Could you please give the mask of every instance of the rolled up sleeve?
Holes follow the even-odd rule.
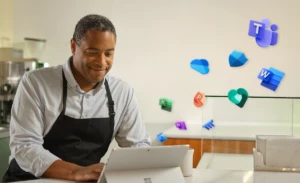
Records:
[[[10,146],[11,154],[16,160],[18,164],[23,170],[32,174],[39,177],[44,173],[53,162],[59,159],[59,158],[43,148],[43,135],[44,129],[43,118],[43,109],[40,98],[41,96],[38,95],[38,86],[33,86],[30,77],[30,73],[23,74],[23,76],[19,84],[14,100],[11,112],[10,135]]]
[[[131,87],[129,94],[129,101],[127,107],[126,105],[125,114],[123,120],[122,120],[119,128],[115,137],[115,138],[117,142],[120,147],[146,147],[151,145],[151,140],[144,123],[142,119],[142,115],[141,114],[136,96],[134,95],[134,91]]]

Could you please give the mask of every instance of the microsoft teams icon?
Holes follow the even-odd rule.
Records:
[[[281,81],[284,76],[284,74],[283,72],[271,67],[272,68],[267,69],[263,68],[260,72],[258,76],[258,78],[262,80],[261,85],[271,90],[276,91],[276,90],[279,85]]]
[[[268,19],[265,18],[260,21],[251,20],[249,24],[248,35],[254,37],[255,37],[256,43],[261,47],[265,48],[271,45],[272,46],[276,45],[278,41],[278,34],[277,29],[278,31],[278,27],[276,24],[272,24],[272,26],[270,22]]]

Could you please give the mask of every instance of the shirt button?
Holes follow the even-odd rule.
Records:
[[[88,99],[89,98],[89,94],[87,94],[84,96]]]

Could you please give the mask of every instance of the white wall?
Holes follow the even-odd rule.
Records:
[[[15,42],[19,43],[24,41],[24,37],[29,37],[47,39],[47,43],[45,51],[42,57],[43,61],[47,62],[52,66],[64,63],[71,54],[70,49],[70,40],[72,37],[75,26],[78,20],[85,15],[92,13],[102,14],[110,18],[112,11],[112,2],[109,0],[89,0],[85,1],[77,0],[42,0],[44,1],[36,0],[14,0],[14,34]]]
[[[0,47],[10,47],[12,46],[13,38],[13,0],[0,0]]]
[[[211,95],[226,95],[230,89],[242,87],[247,89],[251,96],[300,96],[299,74],[298,70],[300,57],[299,53],[300,31],[299,16],[300,1],[296,0],[246,0],[242,1],[236,0],[154,0],[150,1],[142,0],[89,0],[85,1],[75,0],[49,0],[45,1],[35,0],[14,0],[14,37],[16,41],[22,41],[24,37],[28,36],[47,39],[47,48],[42,59],[52,65],[63,64],[70,54],[69,41],[72,36],[76,22],[83,16],[90,13],[96,13],[104,15],[111,19],[115,25],[118,36],[116,53],[114,66],[111,73],[122,78],[133,86],[140,101],[143,117],[147,123],[172,123],[178,120],[201,119],[201,110],[193,106],[193,97],[198,90]],[[268,18],[279,26],[279,40],[277,46],[266,48],[262,48],[257,45],[253,37],[247,36],[249,20],[259,20],[263,18]],[[287,73],[276,93],[260,86],[260,80],[256,77],[263,67],[267,68],[271,66]],[[243,51],[249,59],[244,67],[231,69],[228,64],[228,55],[235,49]],[[209,60],[211,67],[211,72],[205,76],[198,73],[190,68],[190,61],[195,58],[205,58]],[[167,97],[175,101],[172,113],[163,111],[159,108],[158,101],[162,97]]]

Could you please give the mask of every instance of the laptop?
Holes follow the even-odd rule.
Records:
[[[185,155],[189,149],[189,145],[174,145],[170,146],[160,146],[140,147],[116,148],[112,149],[111,153],[97,183],[118,183],[122,182],[139,183],[164,183],[168,182],[177,183],[185,183],[185,181],[182,173],[180,167]]]

